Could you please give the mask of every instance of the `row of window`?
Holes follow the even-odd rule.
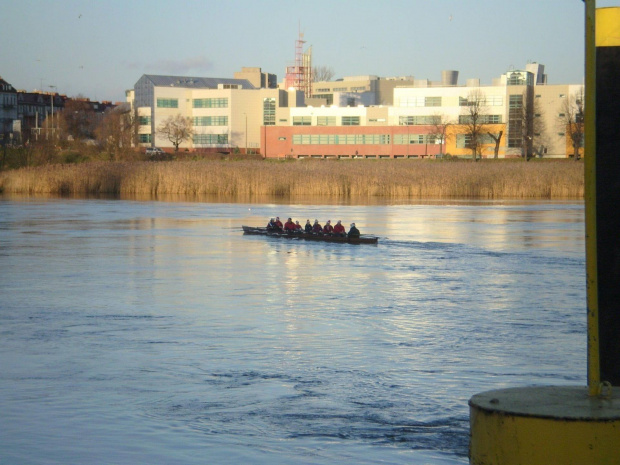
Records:
[[[399,125],[437,125],[441,123],[441,116],[435,115],[421,115],[417,116],[399,116]]]
[[[228,144],[228,134],[193,134],[193,143],[197,145],[217,145]]]
[[[334,116],[317,116],[317,126],[337,126],[337,118]],[[360,116],[341,116],[341,126],[360,126]],[[310,126],[312,123],[312,116],[294,116],[292,121],[294,126]]]
[[[228,126],[228,116],[204,116],[200,117],[193,117],[193,126]]]
[[[483,96],[483,97],[470,100],[467,98],[459,97],[459,106],[470,106],[477,105],[482,107],[487,106],[503,106],[503,96]]]
[[[205,98],[203,99],[193,99],[192,104],[193,108],[228,108],[228,98]],[[178,99],[168,98],[157,98],[157,108],[178,108]]]
[[[158,98],[157,101],[157,107],[160,108],[178,108],[178,99],[170,99]]]
[[[150,125],[151,123],[151,116],[140,116],[138,117],[139,123],[139,125]]]
[[[469,134],[456,134],[456,148],[470,148],[472,139]],[[495,140],[490,134],[484,134],[479,137],[479,144],[494,144]],[[495,136],[498,137],[497,133]]]
[[[193,99],[192,103],[194,108],[228,108],[228,98],[205,98],[203,99]]]
[[[394,144],[397,145],[423,144],[434,144],[437,139],[436,135],[428,134],[395,134],[394,137]]]
[[[293,136],[293,145],[385,145],[390,144],[390,135],[386,134],[350,134],[344,135],[324,134],[302,135],[298,134]],[[395,134],[393,143],[396,145],[425,144],[434,144],[438,141],[436,135],[430,134]],[[457,134],[456,143],[456,148],[468,148],[471,144],[471,137],[466,134]],[[495,141],[491,135],[485,134],[480,137],[480,144],[493,144]]]
[[[400,99],[400,107],[437,107],[442,106],[442,97],[411,96],[412,97],[404,97]]]
[[[502,119],[501,115],[478,115],[477,122],[479,124],[502,124]],[[472,115],[459,115],[459,124],[470,124],[472,120]]]
[[[326,134],[297,134],[293,136],[293,144],[298,145],[370,145],[390,144],[390,134],[348,134],[344,135]]]
[[[330,134],[295,134],[293,137],[293,145],[385,145],[390,144],[390,134],[348,134],[344,135]],[[435,144],[437,140],[437,136],[432,134],[395,134],[393,140],[394,145],[425,144]]]

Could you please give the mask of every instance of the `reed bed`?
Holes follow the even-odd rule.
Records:
[[[14,170],[0,173],[0,192],[8,193],[69,195],[92,194],[137,195],[203,195],[247,198],[265,196],[288,198],[326,197],[357,198],[400,198],[559,199],[575,199],[584,197],[583,164],[565,160],[536,160],[528,162],[509,160],[487,160],[475,163],[471,161],[401,160],[351,160],[343,161],[311,160],[280,162],[253,160],[205,160],[199,161],[149,162],[99,162],[69,165],[52,165]]]

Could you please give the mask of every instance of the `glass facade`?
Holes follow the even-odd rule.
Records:
[[[513,148],[518,148],[523,146],[523,125],[524,121],[523,96],[522,94],[509,95],[509,100],[507,137],[508,147]]]
[[[276,98],[263,98],[263,125],[266,126],[271,125],[275,125],[276,113]]]

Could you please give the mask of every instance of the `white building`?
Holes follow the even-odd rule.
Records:
[[[157,128],[167,117],[179,115],[190,118],[193,126],[193,134],[192,139],[181,144],[180,149],[225,152],[238,151],[243,153],[258,151],[260,144],[260,129],[264,126],[275,125],[281,107],[303,105],[303,98],[300,92],[291,92],[270,88],[256,88],[247,79],[237,79],[143,75],[136,83],[133,89],[127,92],[127,99],[137,111],[140,123],[139,130],[139,143],[144,146],[158,146],[164,148],[173,148],[172,142],[157,135]]]

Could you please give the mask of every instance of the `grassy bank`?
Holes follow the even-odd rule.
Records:
[[[232,196],[329,197],[366,198],[374,197],[393,198],[464,198],[499,199],[506,198],[529,199],[567,199],[584,198],[583,164],[566,160],[534,160],[526,163],[521,160],[487,160],[475,163],[471,161],[393,160],[304,161],[276,162],[253,160],[229,161],[212,160],[206,161],[144,162],[101,162],[72,165],[49,165],[33,168],[24,168],[0,173],[0,192],[28,194],[167,194]]]

